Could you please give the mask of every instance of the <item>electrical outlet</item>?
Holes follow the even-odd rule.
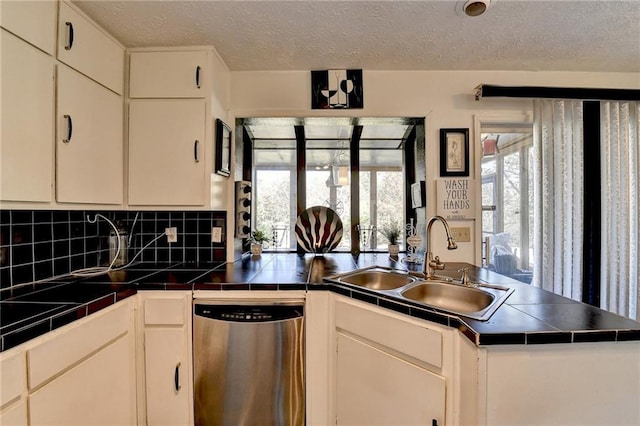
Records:
[[[456,242],[470,242],[471,240],[470,227],[453,227],[452,226],[451,231],[452,236]]]
[[[216,243],[221,243],[222,241],[222,228],[220,227],[212,227],[211,238],[211,242]]]
[[[172,243],[177,242],[177,227],[171,227],[169,228],[165,228],[165,233],[167,237],[167,241],[168,243]]]

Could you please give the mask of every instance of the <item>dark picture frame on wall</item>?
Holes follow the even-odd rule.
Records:
[[[469,177],[469,128],[444,128],[440,130],[440,177],[446,177],[448,176]]]
[[[216,151],[215,160],[215,173],[227,177],[230,175],[230,164],[232,140],[232,131],[230,127],[220,119],[216,119],[215,140],[215,147]]]

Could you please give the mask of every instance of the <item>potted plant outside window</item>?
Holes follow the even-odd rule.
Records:
[[[387,239],[388,243],[388,249],[390,256],[398,256],[399,250],[399,246],[398,244],[401,233],[401,228],[395,223],[392,223],[384,225],[380,231],[383,236]]]
[[[255,230],[251,235],[250,239],[251,243],[251,255],[261,255],[263,248],[264,243],[268,240],[264,232],[260,230]]]

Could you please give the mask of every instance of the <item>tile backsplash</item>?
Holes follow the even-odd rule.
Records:
[[[108,236],[112,228],[103,218],[94,221],[97,212],[120,225],[131,235],[128,256],[130,261],[140,249],[161,235],[167,227],[177,227],[178,242],[169,244],[166,237],[159,238],[140,253],[136,260],[144,263],[191,262],[222,262],[226,260],[226,211],[140,211],[12,210],[0,210],[0,289],[63,275],[79,269],[109,264]],[[211,243],[212,226],[222,228],[221,243]]]

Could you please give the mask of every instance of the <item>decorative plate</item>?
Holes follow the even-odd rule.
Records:
[[[322,206],[314,206],[309,208],[300,214],[297,219],[295,229],[296,237],[298,242],[303,249],[308,252],[319,253],[325,253],[331,251],[338,245],[341,240],[343,232],[343,226],[341,220],[336,212],[329,208]]]

